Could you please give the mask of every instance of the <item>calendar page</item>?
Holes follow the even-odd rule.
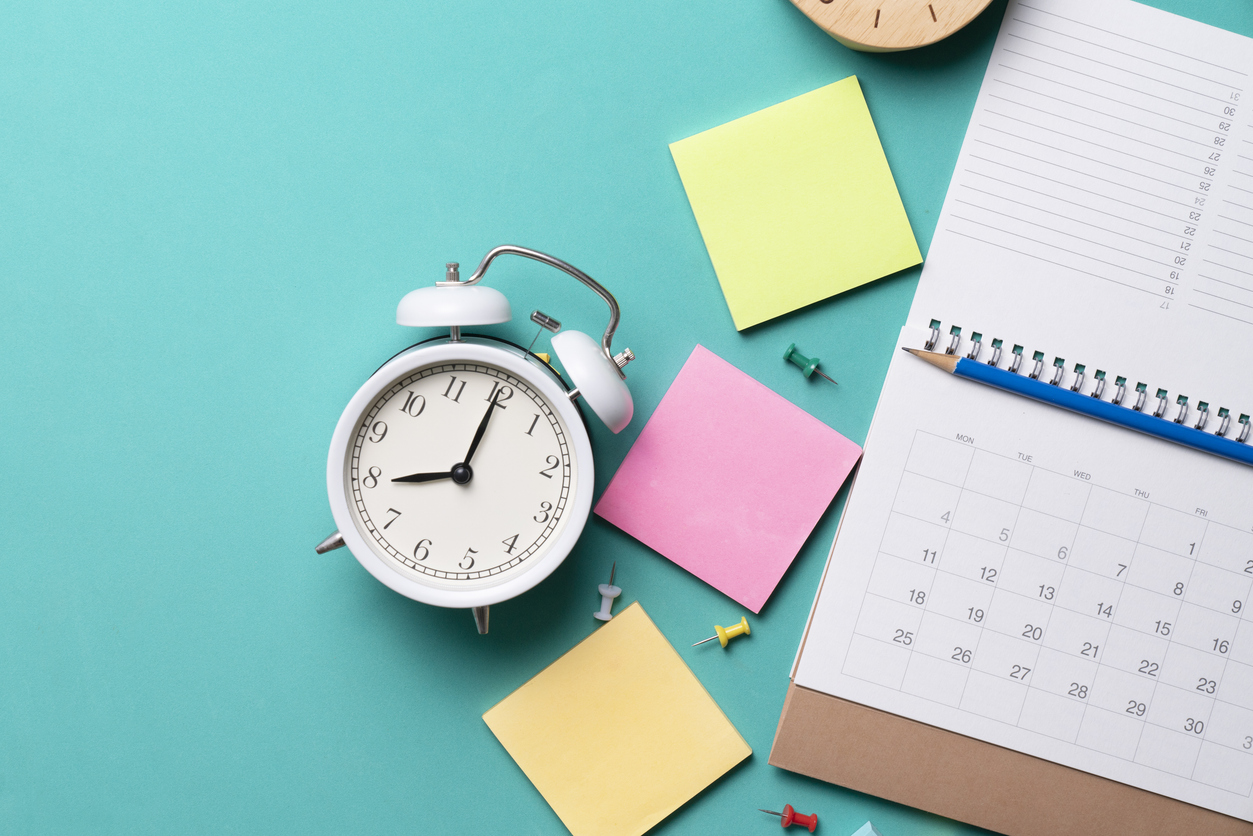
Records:
[[[863,463],[815,607],[793,680],[797,684],[1253,821],[1253,497],[1253,469],[1135,434],[946,375],[899,351],[879,405]],[[902,344],[917,345],[922,333],[905,331]]]
[[[962,380],[898,351],[889,371],[860,468],[795,667],[794,683],[1251,821],[1253,810],[1253,469]],[[1236,438],[1253,410],[1253,107],[1243,101],[1253,74],[1253,40],[1125,0],[1011,0],[980,91],[900,345],[993,360],[993,340],[1003,341],[1000,369],[1020,351],[1023,373],[1060,369],[1060,385],[1110,401],[1123,380],[1124,402],[1215,433],[1224,413]]]

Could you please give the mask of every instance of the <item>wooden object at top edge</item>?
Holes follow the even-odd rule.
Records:
[[[878,0],[791,0],[794,5],[821,28],[844,45],[860,51],[898,51],[929,45],[945,38],[966,25],[988,6],[991,0]]]

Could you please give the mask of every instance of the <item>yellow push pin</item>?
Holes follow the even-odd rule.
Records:
[[[727,628],[715,624],[716,635],[707,639],[699,641],[691,646],[694,647],[707,642],[717,639],[724,649],[731,639],[740,635],[748,635],[752,633],[745,617],[742,617],[740,623]]]

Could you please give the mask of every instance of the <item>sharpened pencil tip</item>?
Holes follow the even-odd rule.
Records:
[[[960,358],[954,354],[941,354],[936,352],[909,348],[904,348],[907,352],[931,364],[936,366],[949,373],[953,373]]]

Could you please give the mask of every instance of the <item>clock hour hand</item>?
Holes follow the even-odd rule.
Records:
[[[407,482],[411,483],[418,482],[426,482],[452,478],[453,474],[451,470],[446,472],[428,473],[417,473],[391,479],[392,482]]]
[[[476,430],[468,451],[463,461],[464,465],[469,465],[474,454],[482,439],[494,410],[496,406],[496,401],[499,396],[501,389],[498,389],[496,393],[492,398],[488,408]]]

